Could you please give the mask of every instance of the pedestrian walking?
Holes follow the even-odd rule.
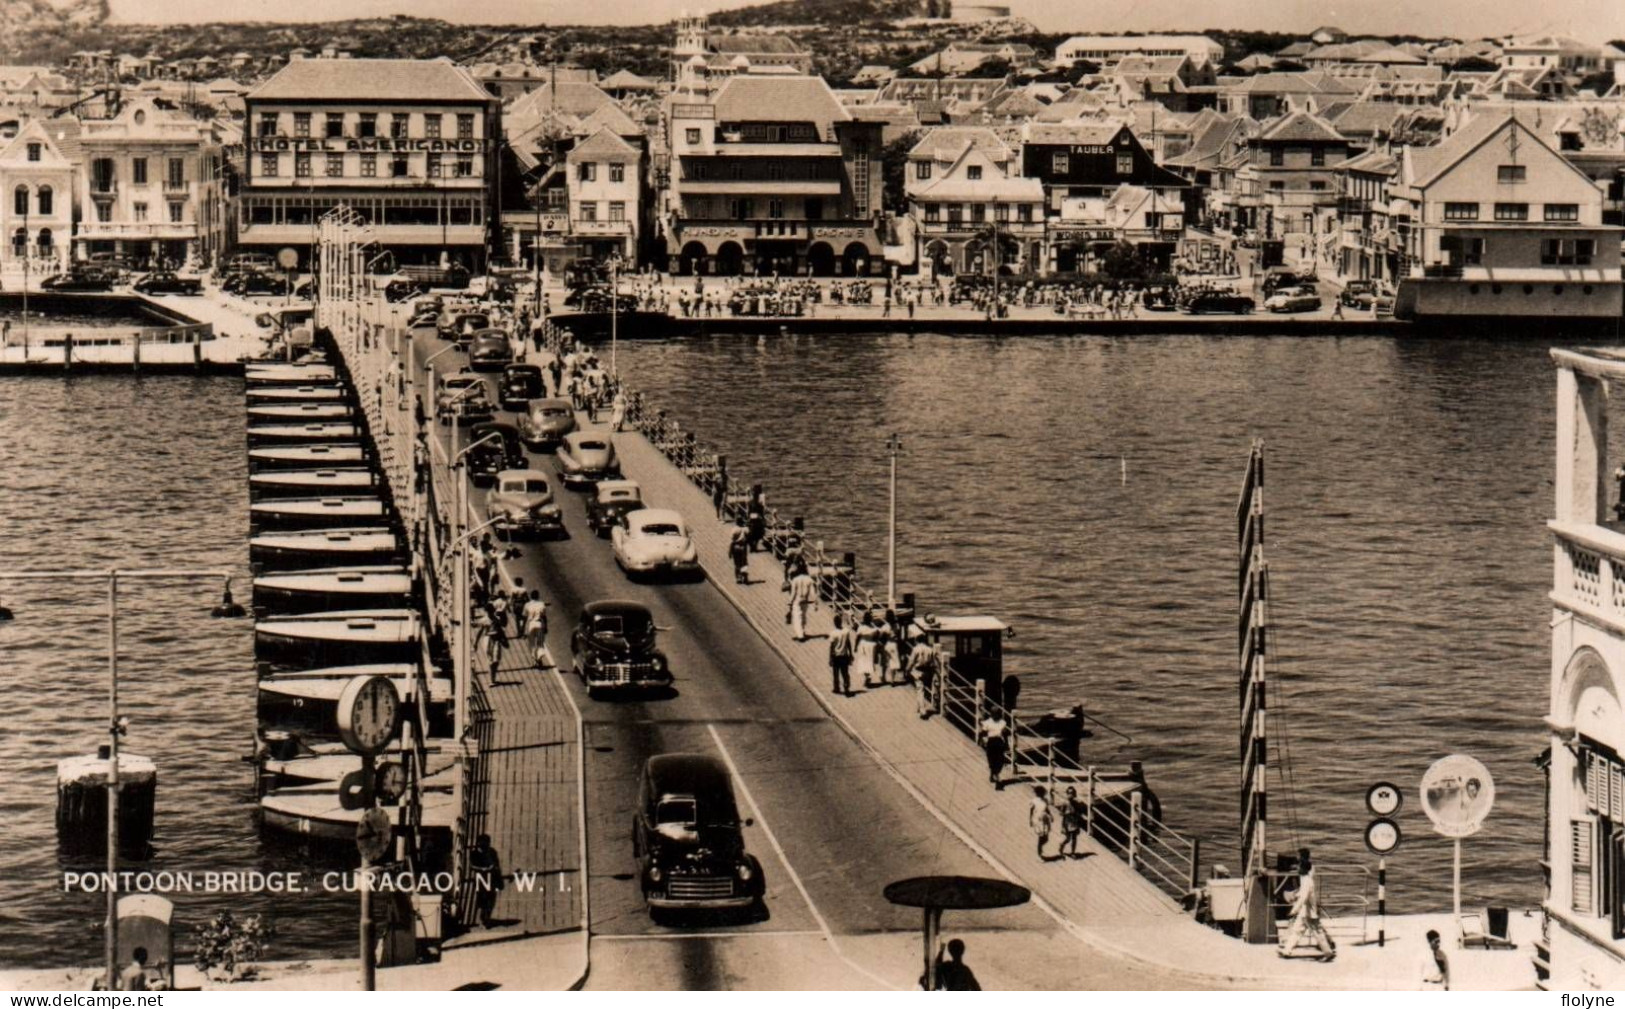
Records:
[[[504,877],[498,852],[492,847],[489,835],[481,833],[477,838],[475,846],[469,855],[468,864],[473,878],[475,893],[474,899],[476,915],[483,929],[492,928],[492,918],[498,893],[504,888]]]
[[[832,692],[845,697],[851,695],[850,673],[856,644],[856,637],[852,629],[848,627],[842,614],[838,612],[833,616],[833,630],[830,638],[829,653],[829,662],[832,678]]]
[[[991,783],[1000,791],[1003,787],[1002,773],[1008,758],[1008,726],[1000,710],[994,709],[983,721],[980,726],[984,741],[983,744]]]
[[[790,622],[793,639],[797,641],[806,641],[807,618],[809,609],[816,605],[816,588],[814,582],[803,564],[790,580]]]
[[[712,485],[712,497],[718,520],[726,521],[726,511],[729,482],[729,475],[725,459],[718,459],[716,476]]]
[[[539,590],[531,589],[529,598],[524,605],[522,614],[525,634],[530,645],[537,668],[545,668],[544,658],[547,630],[547,604],[541,598]]]
[[[1441,946],[1441,937],[1437,931],[1430,930],[1426,933],[1427,951],[1423,955],[1419,963],[1420,990],[1450,990],[1450,975],[1448,959]]]
[[[927,719],[936,711],[935,698],[936,679],[940,672],[940,660],[936,649],[926,640],[925,636],[916,631],[908,663],[909,673],[913,680],[916,692],[917,713],[922,720]]]
[[[1335,959],[1335,945],[1322,924],[1317,881],[1308,848],[1299,848],[1299,888],[1291,910],[1291,924],[1281,938],[1278,948],[1278,955],[1283,958],[1297,957],[1301,949],[1308,947],[1318,952],[1316,958],[1324,963]]]
[[[733,564],[737,584],[749,584],[749,532],[745,525],[736,522],[730,535],[729,551]]]
[[[1057,853],[1062,857],[1069,858],[1077,858],[1077,844],[1082,831],[1085,813],[1074,786],[1067,786],[1065,793],[1065,802],[1060,808],[1060,819],[1063,838]]]
[[[880,626],[880,634],[877,644],[877,671],[882,682],[888,685],[899,685],[907,682],[906,672],[903,668],[894,620],[887,619]]]
[[[872,613],[865,611],[859,625],[855,630],[856,644],[854,655],[853,671],[862,677],[863,686],[868,690],[874,686],[876,644],[878,639],[879,630],[874,621]]]
[[[617,388],[613,398],[611,412],[611,427],[614,432],[622,432],[625,420],[627,405],[623,392]]]
[[[766,531],[766,515],[765,496],[761,485],[757,484],[752,487],[747,508],[747,528],[749,535],[749,549],[753,552],[759,551]]]
[[[1049,861],[1044,852],[1044,848],[1050,837],[1054,817],[1053,810],[1048,800],[1046,789],[1042,786],[1034,786],[1028,814],[1029,826],[1036,838],[1036,852],[1041,861]]]

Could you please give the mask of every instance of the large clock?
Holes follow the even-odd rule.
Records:
[[[360,676],[350,681],[342,692],[337,705],[337,723],[341,739],[350,751],[366,756],[375,756],[386,748],[396,735],[400,714],[399,696],[392,681],[382,676]]]

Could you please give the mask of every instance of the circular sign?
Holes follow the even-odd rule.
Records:
[[[356,831],[356,841],[357,847],[364,861],[371,862],[376,861],[387,852],[393,836],[393,828],[388,814],[381,808],[374,807],[368,809],[359,819]]]
[[[1439,759],[1424,773],[1419,790],[1421,805],[1437,833],[1447,837],[1458,838],[1470,836],[1480,829],[1493,804],[1495,792],[1493,780],[1483,764],[1472,757],[1456,754]]]
[[[400,702],[394,683],[382,676],[360,676],[351,680],[342,692],[337,705],[337,721],[340,737],[348,749],[359,754],[373,756],[383,751],[394,737],[398,726]]]
[[[1366,803],[1370,812],[1379,817],[1389,817],[1399,810],[1402,804],[1402,794],[1397,786],[1387,782],[1379,782],[1370,787],[1366,796]]]
[[[1001,879],[961,876],[928,876],[905,879],[888,884],[883,891],[885,898],[893,904],[922,908],[933,907],[954,910],[979,910],[1000,908],[1025,904],[1031,897],[1029,889]]]
[[[1382,817],[1370,822],[1365,833],[1365,842],[1369,850],[1380,855],[1392,852],[1401,842],[1401,832],[1399,826],[1391,819]]]
[[[278,251],[276,258],[278,265],[285,270],[292,270],[297,267],[299,260],[299,255],[297,250],[291,247],[285,247]]]

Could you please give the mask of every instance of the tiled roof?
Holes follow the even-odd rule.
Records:
[[[1501,130],[1508,122],[1515,121],[1510,112],[1496,115],[1482,114],[1476,115],[1438,144],[1431,147],[1411,147],[1406,150],[1410,168],[1407,180],[1412,185],[1420,186],[1432,181],[1434,177]]]
[[[1381,134],[1390,131],[1402,111],[1401,107],[1391,102],[1373,102],[1363,101],[1350,104],[1335,115],[1323,109],[1324,116],[1344,135],[1355,135]]]
[[[839,102],[820,76],[773,76],[740,75],[729,79],[717,94],[714,100],[716,120],[721,122],[773,121],[794,122],[812,122],[821,125],[852,120],[852,116]]]
[[[1380,64],[1421,64],[1425,61],[1408,52],[1396,47],[1388,47],[1357,58],[1354,62]]]
[[[1011,158],[1011,152],[993,131],[984,127],[969,127],[946,126],[928,129],[908,154],[910,160],[928,158],[934,161],[944,162],[956,160],[969,145],[986,153],[993,161],[1002,161]]]
[[[651,90],[655,90],[658,86],[655,82],[627,70],[621,69],[602,81],[601,88]]]
[[[1285,115],[1266,128],[1259,139],[1270,141],[1342,141],[1346,139],[1336,128],[1317,115],[1302,110]]]
[[[429,60],[383,59],[295,60],[286,64],[270,78],[250,91],[248,97],[255,100],[351,99],[359,101],[404,100],[481,102],[490,101],[490,95],[467,71],[444,58]]]
[[[1046,123],[1030,122],[1022,129],[1023,142],[1042,144],[1106,144],[1112,142],[1124,124],[1117,121],[1099,122]]]
[[[607,127],[601,127],[590,136],[575,145],[567,155],[567,161],[574,162],[596,159],[611,159],[623,161],[635,161],[639,154],[638,150],[619,137]]]
[[[1382,150],[1372,149],[1361,153],[1334,166],[1336,171],[1360,171],[1379,174],[1393,175],[1398,170],[1398,161],[1394,156]]]
[[[568,82],[560,80],[556,85],[550,82],[514,99],[508,106],[508,114],[538,115],[554,111],[577,117],[584,117],[604,106],[613,104],[613,99],[595,84],[583,82]]]

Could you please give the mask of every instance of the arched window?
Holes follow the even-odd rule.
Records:
[[[18,185],[14,192],[14,213],[21,215],[25,215],[29,213],[29,194],[26,185]]]
[[[52,249],[53,245],[53,235],[50,228],[40,229],[36,240],[38,248],[42,252],[46,252]]]
[[[23,228],[17,228],[12,237],[12,242],[14,254],[19,257],[25,255],[27,246],[27,231]]]
[[[41,185],[37,192],[36,199],[39,215],[46,216],[53,214],[53,191],[49,185]]]

